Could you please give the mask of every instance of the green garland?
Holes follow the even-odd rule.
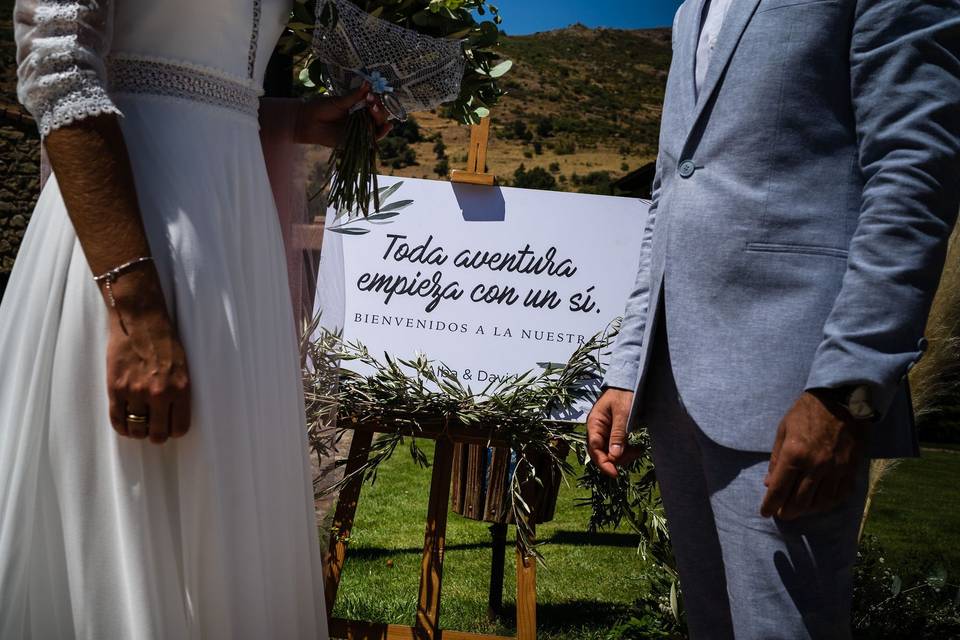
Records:
[[[498,439],[508,442],[519,458],[510,486],[511,506],[521,542],[527,553],[542,558],[533,541],[530,508],[523,499],[521,489],[528,481],[538,482],[535,460],[548,460],[550,470],[569,480],[576,473],[557,443],[565,443],[581,461],[586,459],[586,439],[580,424],[550,419],[556,410],[596,398],[602,376],[601,354],[608,349],[616,332],[596,335],[578,348],[566,364],[545,363],[542,370],[499,381],[477,391],[465,385],[446,367],[421,356],[412,359],[376,358],[360,343],[346,343],[337,335],[317,330],[317,320],[306,334],[320,337],[302,342],[305,359],[304,376],[311,443],[320,455],[328,455],[322,435],[337,419],[342,433],[358,422],[406,425],[407,430],[454,419],[466,426],[494,426]],[[647,452],[616,479],[604,477],[591,462],[586,465],[576,484],[590,491],[590,497],[578,501],[579,506],[591,507],[590,531],[619,527],[624,521],[641,536],[640,551],[661,565],[671,578],[675,578],[666,527],[651,461]],[[389,432],[376,439],[365,466],[331,486],[317,489],[319,494],[334,492],[358,475],[373,483],[380,466],[405,444],[416,462],[424,468],[429,463],[416,438]],[[339,361],[357,361],[373,372],[369,376],[338,368]],[[630,441],[648,451],[646,434],[638,434]]]

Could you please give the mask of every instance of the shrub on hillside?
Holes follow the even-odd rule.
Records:
[[[556,141],[553,145],[553,150],[558,155],[571,155],[575,153],[577,149],[576,142],[569,138]]]
[[[523,163],[521,164],[514,173],[513,186],[520,188],[547,190],[556,190],[557,186],[556,179],[547,171],[541,167],[536,167],[528,171]]]
[[[417,164],[417,158],[415,150],[409,146],[407,139],[401,136],[390,135],[379,142],[379,151],[380,161],[384,166],[388,166],[394,169],[399,169]]]
[[[424,141],[425,139],[419,126],[413,117],[403,122],[396,123],[389,135],[380,141],[378,149],[381,164],[395,169],[399,169],[417,164],[417,158],[416,151],[409,145]],[[438,144],[442,144],[441,140]]]
[[[579,178],[581,186],[578,192],[583,193],[605,195],[613,195],[613,190],[611,177],[609,171],[594,171],[584,176]]]
[[[525,121],[517,119],[507,126],[504,129],[502,134],[504,138],[512,140],[519,140],[528,142],[532,141],[534,136],[532,131],[528,127]]]
[[[548,116],[542,116],[538,119],[536,129],[537,135],[543,138],[553,136],[554,127],[553,120]]]
[[[564,133],[581,133],[589,130],[589,126],[582,118],[569,116],[559,116],[553,120],[554,128],[555,132]]]
[[[390,134],[390,137],[399,137],[405,139],[407,143],[412,144],[424,141],[424,138],[418,123],[412,116],[405,121],[394,123],[394,127]]]

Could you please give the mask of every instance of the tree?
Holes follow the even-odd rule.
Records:
[[[613,195],[610,172],[606,171],[594,171],[581,178],[581,184],[583,185],[579,190],[580,193],[584,193],[606,195]]]
[[[449,173],[449,159],[445,156],[437,162],[434,168],[434,172],[441,177],[446,177]]]
[[[442,138],[443,137],[438,137],[433,149],[435,153],[438,160],[441,160],[446,157],[446,146]]]
[[[504,134],[507,139],[515,139],[529,142],[533,140],[533,132],[529,130],[526,124],[523,120],[517,119],[508,127]]]
[[[557,186],[556,179],[546,170],[541,167],[536,167],[528,171],[523,163],[521,164],[514,173],[513,186],[520,188],[547,190],[556,190]]]
[[[548,116],[541,116],[537,123],[537,134],[541,137],[549,137],[553,135],[554,127],[552,118]]]
[[[379,153],[381,164],[397,169],[417,164],[417,158],[415,150],[411,147],[406,139],[401,136],[389,135],[379,142]]]
[[[424,141],[422,133],[417,122],[413,117],[409,117],[406,121],[395,123],[394,127],[390,133],[390,137],[399,137],[405,139],[407,143],[412,144]]]

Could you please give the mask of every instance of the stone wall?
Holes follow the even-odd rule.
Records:
[[[14,259],[39,191],[39,160],[40,150],[39,137],[33,129],[33,123],[22,126],[4,121],[0,128],[0,273],[8,274],[12,268]]]
[[[39,136],[32,120],[17,103],[15,51],[12,35],[12,25],[9,19],[0,21],[0,296],[4,288],[21,240],[39,191],[39,161],[40,149]],[[3,2],[4,9],[11,3]],[[4,18],[11,14],[4,11]]]

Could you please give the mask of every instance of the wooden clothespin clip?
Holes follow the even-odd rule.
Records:
[[[486,162],[490,128],[490,120],[487,116],[481,120],[480,124],[471,126],[471,137],[468,156],[467,170],[453,170],[450,177],[451,182],[477,185],[492,186],[496,184],[496,176],[486,172]]]

